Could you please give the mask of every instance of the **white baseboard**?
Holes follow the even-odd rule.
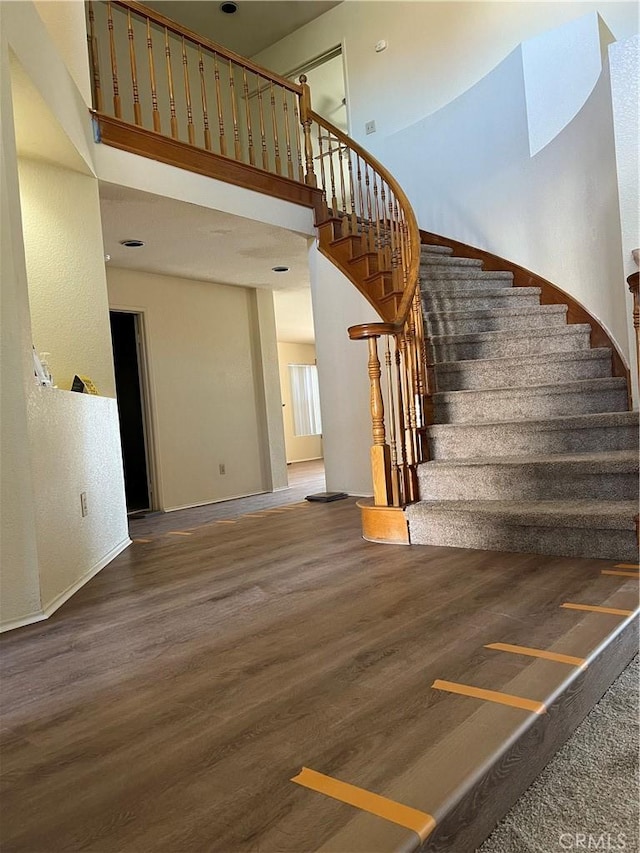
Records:
[[[88,571],[84,575],[55,597],[41,610],[15,620],[0,624],[0,633],[33,624],[48,618],[83,586],[131,544],[131,539],[127,537],[102,558]]]
[[[57,595],[42,609],[46,619],[59,608],[82,587],[132,543],[131,539],[128,537],[116,546],[102,558],[88,571],[65,590]]]
[[[33,624],[46,619],[47,615],[42,611],[37,611],[19,619],[1,623],[0,626],[0,633],[12,630],[32,624]]]

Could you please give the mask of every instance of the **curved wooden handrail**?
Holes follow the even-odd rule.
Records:
[[[410,251],[409,263],[405,272],[406,278],[406,284],[396,316],[392,321],[399,331],[405,323],[411,307],[418,281],[420,260],[420,234],[416,217],[408,198],[400,185],[390,172],[371,154],[357,142],[311,109],[308,115],[315,123],[329,131],[331,135],[361,158],[385,181],[398,200],[406,218]]]
[[[519,265],[485,250],[477,248],[453,239],[422,230],[419,231],[423,243],[452,247],[456,256],[483,260],[483,269],[491,271],[507,271],[513,273],[513,284],[517,287],[537,287],[541,289],[541,304],[568,305],[567,322],[571,324],[588,324],[591,328],[590,342],[592,347],[600,347],[609,348],[612,353],[612,375],[626,379],[629,397],[631,401],[631,387],[629,366],[616,343],[604,325],[571,295],[539,275]]]
[[[223,57],[300,95],[302,90],[300,85],[277,74],[263,67],[217,43],[187,28],[145,5],[134,0],[112,0],[113,4],[127,10],[135,11],[140,15],[153,21],[159,25],[199,46],[205,47]]]

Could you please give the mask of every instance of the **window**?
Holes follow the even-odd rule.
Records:
[[[289,370],[292,398],[294,429],[295,436],[320,435],[322,430],[319,397],[317,369],[315,365],[303,365],[289,364]]]

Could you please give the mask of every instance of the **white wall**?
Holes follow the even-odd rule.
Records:
[[[90,399],[67,392],[36,387],[33,376],[32,338],[27,271],[34,280],[34,303],[47,302],[46,324],[65,326],[65,349],[82,339],[87,349],[87,361],[78,349],[78,360],[99,367],[103,392],[113,393],[110,345],[105,335],[106,288],[99,235],[99,213],[96,180],[88,175],[39,164],[26,180],[30,187],[25,216],[30,269],[26,265],[10,79],[10,50],[14,52],[47,105],[53,122],[58,122],[56,146],[63,140],[75,153],[64,162],[77,162],[85,170],[89,149],[86,105],[52,44],[32,3],[0,3],[0,50],[2,97],[2,293],[2,557],[0,629],[4,630],[46,617],[83,583],[128,544],[122,467],[117,439],[118,423],[115,399]],[[55,213],[49,223],[65,246],[48,244],[49,235],[41,223],[35,228],[29,222],[37,221],[47,207]],[[89,515],[82,519],[79,492],[87,491]],[[85,310],[75,311],[86,291],[91,295]],[[47,253],[52,252],[50,279],[47,273]]]
[[[278,342],[278,354],[281,394],[283,403],[282,416],[286,446],[286,454],[287,462],[294,462],[322,458],[322,436],[297,436],[294,431],[293,410],[289,365],[294,364],[301,365],[305,364],[312,365],[316,363],[316,354],[314,345],[308,344]]]
[[[618,206],[615,150],[608,71],[605,67],[590,97],[569,124],[534,157],[530,157],[527,111],[521,51],[516,50],[482,81],[444,108],[385,141],[397,178],[406,188],[422,227],[494,252],[542,275],[574,296],[609,329],[624,354],[628,354],[626,303],[621,255],[621,232]]]
[[[316,347],[323,428],[323,443],[327,491],[343,491],[355,495],[372,495],[372,490],[369,451],[372,440],[369,402],[368,355],[366,342],[351,341],[346,333],[349,326],[379,320],[372,307],[334,265],[330,263],[312,244],[309,251],[310,277],[316,335]]]
[[[160,508],[170,510],[270,490],[274,478],[276,488],[287,484],[283,478],[284,454],[282,446],[279,470],[271,474],[271,459],[265,431],[264,372],[255,352],[264,352],[265,344],[256,343],[256,291],[123,269],[108,268],[109,299],[111,307],[144,312],[159,483]],[[264,339],[271,335],[275,351],[275,327],[271,313],[271,330],[264,325],[260,331]],[[226,474],[219,474],[219,464],[225,464]],[[277,404],[280,398],[275,374]]]
[[[622,257],[625,282],[630,274],[638,270],[632,256],[632,250],[640,248],[640,209],[639,186],[640,162],[638,148],[638,139],[640,124],[640,37],[636,36],[613,45],[609,48],[617,168],[620,217],[622,232]],[[633,300],[628,291],[625,295],[632,380],[634,384],[636,408],[638,404],[636,341],[632,318]]]
[[[129,544],[116,400],[34,386],[30,394],[29,413],[29,436],[35,496],[36,526],[42,605],[45,612],[54,610]],[[88,514],[82,518],[80,496],[86,491]]]
[[[1,506],[0,521],[0,627],[37,616],[41,611],[35,527],[35,515],[31,466],[27,430],[27,392],[33,371],[26,272],[22,239],[15,143],[13,129],[8,47],[4,33],[4,18],[7,4],[0,4],[0,95],[3,108],[3,119],[0,123],[0,194],[2,227],[0,231],[0,410],[1,418],[0,469]]]
[[[624,38],[638,31],[637,4],[630,2],[411,2],[395,0],[391,2],[344,2],[255,56],[256,61],[276,71],[286,71],[340,43],[344,46],[351,135],[375,154],[382,139],[442,107],[474,84],[497,65],[522,41],[591,12],[599,10],[616,38]],[[377,133],[365,137],[364,124],[371,119],[376,121]],[[388,49],[375,53],[375,44],[382,39],[388,40]]]
[[[98,183],[95,178],[42,162],[20,159],[19,164],[20,190],[32,326],[33,342],[38,352],[50,351],[49,365],[57,386],[69,390],[75,374],[89,375],[101,395],[115,397],[115,390],[98,191]]]
[[[34,5],[39,15],[42,19],[54,44],[87,106],[91,106],[91,89],[85,20],[85,4],[76,0],[35,0]]]

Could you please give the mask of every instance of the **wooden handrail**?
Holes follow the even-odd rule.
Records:
[[[198,46],[204,47],[233,62],[292,91],[299,95],[301,91],[301,86],[263,67],[217,43],[187,28],[145,5],[134,0],[112,0],[112,3],[126,10],[133,10],[143,17],[152,20],[160,26]]]
[[[351,138],[311,109],[308,116],[321,127],[325,129],[346,148],[352,151],[373,169],[376,174],[380,176],[395,195],[405,214],[408,228],[408,239],[412,250],[409,264],[406,271],[408,285],[405,289],[393,322],[400,329],[405,322],[409,313],[418,281],[420,260],[420,233],[416,217],[412,207],[404,191],[398,182],[393,176],[382,164],[356,141]]]

